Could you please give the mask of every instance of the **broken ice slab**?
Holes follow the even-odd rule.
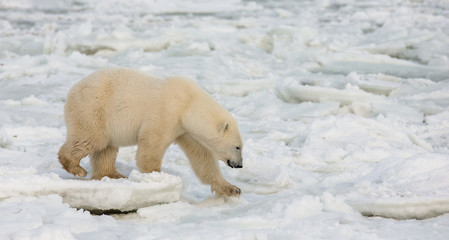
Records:
[[[381,199],[368,199],[350,200],[348,203],[363,215],[366,216],[374,216],[397,219],[399,220],[412,219],[426,219],[449,213],[449,198],[427,198],[424,197],[420,198],[403,198]]]
[[[55,194],[62,196],[64,202],[75,208],[81,208],[87,210],[109,210],[128,211],[163,203],[174,202],[179,200],[182,187],[182,183],[179,177],[163,173],[156,172],[144,174],[136,170],[132,171],[128,178],[124,179],[111,179],[106,177],[100,180],[61,179],[57,174],[52,174],[38,175],[34,169],[21,169],[16,170],[3,168],[5,169],[0,169],[0,200],[12,197],[29,196],[41,196]]]
[[[447,80],[449,76],[449,66],[429,65],[425,65],[401,59],[393,58],[387,55],[377,54],[352,50],[348,50],[347,52],[323,55],[318,58],[318,64],[308,68],[307,70],[314,72],[341,74],[348,74],[355,71],[361,74],[379,73],[406,78],[427,78],[436,81]]]

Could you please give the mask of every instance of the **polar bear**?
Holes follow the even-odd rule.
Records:
[[[58,152],[58,158],[64,169],[75,176],[85,177],[88,172],[79,165],[81,159],[89,155],[92,168],[92,179],[100,179],[106,176],[113,178],[125,177],[116,171],[115,164],[118,148],[122,146],[137,145],[136,163],[140,171],[145,173],[160,171],[162,159],[167,148],[174,142],[184,151],[195,173],[202,183],[211,185],[211,190],[218,195],[232,196],[240,194],[240,189],[226,181],[220,171],[217,159],[224,161],[230,168],[242,168],[242,141],[237,123],[233,117],[208,94],[191,80],[181,77],[172,77],[164,79],[148,75],[142,72],[127,68],[111,68],[95,72],[75,84],[68,93],[64,111],[67,130],[67,139]]]

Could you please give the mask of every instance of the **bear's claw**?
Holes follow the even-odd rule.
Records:
[[[234,195],[234,192],[236,195],[240,195],[241,194],[241,190],[238,188],[234,189],[230,189],[230,195]]]

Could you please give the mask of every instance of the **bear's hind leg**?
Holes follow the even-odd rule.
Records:
[[[106,176],[110,178],[125,178],[125,176],[117,172],[115,168],[115,163],[117,155],[118,148],[109,146],[102,150],[95,151],[91,156],[90,160],[92,168],[92,179],[100,179]]]
[[[88,144],[84,144],[78,141],[72,142],[73,141],[68,141],[62,145],[58,153],[58,158],[64,169],[75,176],[84,177],[88,174],[86,170],[80,166],[81,159],[85,157],[91,152],[92,148]]]

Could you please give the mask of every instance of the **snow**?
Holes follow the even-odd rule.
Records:
[[[449,232],[449,3],[443,0],[409,1],[368,0],[282,1],[211,0],[207,1],[107,1],[65,0],[61,1],[5,0],[0,2],[0,158],[0,239],[351,239],[447,239]],[[160,77],[182,75],[194,79],[238,119],[244,143],[242,169],[232,169],[220,164],[223,175],[244,192],[239,198],[216,197],[195,176],[185,156],[177,146],[170,147],[165,155],[161,174],[140,174],[135,167],[135,147],[121,148],[117,161],[117,169],[129,179],[92,181],[75,179],[61,168],[56,155],[65,138],[63,108],[67,92],[74,83],[93,71],[110,66],[132,67]],[[113,215],[96,215],[82,209],[138,209],[132,213]],[[90,166],[87,158],[80,163],[89,172]]]

